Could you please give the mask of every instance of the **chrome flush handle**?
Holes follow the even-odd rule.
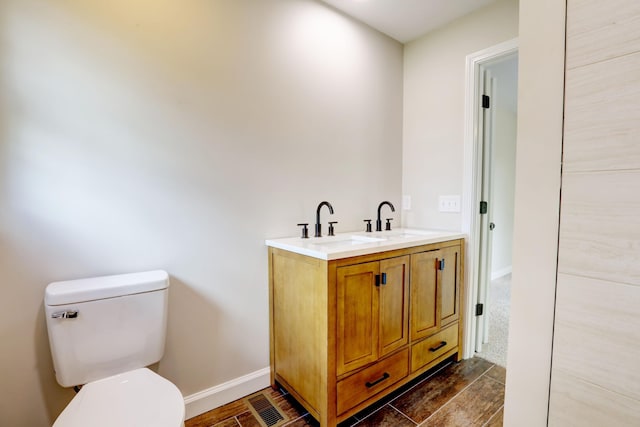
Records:
[[[76,310],[67,310],[69,311],[64,311],[52,313],[51,317],[55,319],[72,319],[77,318],[79,312]]]

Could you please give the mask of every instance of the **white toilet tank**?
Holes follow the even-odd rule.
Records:
[[[165,271],[157,270],[147,272],[100,277],[51,283],[47,286],[45,294],[45,308],[49,339],[57,382],[64,387],[79,385],[152,364],[160,360],[164,352],[167,318],[169,277]]]

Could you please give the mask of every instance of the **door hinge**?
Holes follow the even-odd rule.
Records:
[[[483,305],[482,303],[478,303],[479,304],[476,304],[475,316],[479,316],[483,315]]]
[[[481,201],[480,204],[480,214],[487,214],[488,210],[488,203],[485,201]]]
[[[482,108],[488,109],[489,107],[490,109],[490,97],[486,95],[482,95]]]

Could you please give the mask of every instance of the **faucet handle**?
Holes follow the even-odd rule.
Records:
[[[328,222],[329,225],[328,230],[328,236],[334,236],[334,224],[336,224],[339,222],[335,221],[331,221],[333,222]]]
[[[372,232],[372,228],[371,221],[373,220],[369,219],[365,219],[364,222],[366,222],[366,232]]]
[[[387,217],[386,222],[385,230],[390,231],[391,229],[391,224],[390,222],[394,219],[392,218],[388,218]]]
[[[303,227],[301,231],[302,233],[301,238],[305,238],[305,239],[309,237],[308,234],[308,223],[299,223],[298,226],[302,226]]]

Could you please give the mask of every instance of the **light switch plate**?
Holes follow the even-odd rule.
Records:
[[[403,195],[402,198],[402,209],[405,210],[410,210],[411,208],[411,196],[409,195]]]
[[[457,213],[461,211],[461,199],[459,195],[449,195],[445,196],[439,196],[439,212],[446,212]]]

